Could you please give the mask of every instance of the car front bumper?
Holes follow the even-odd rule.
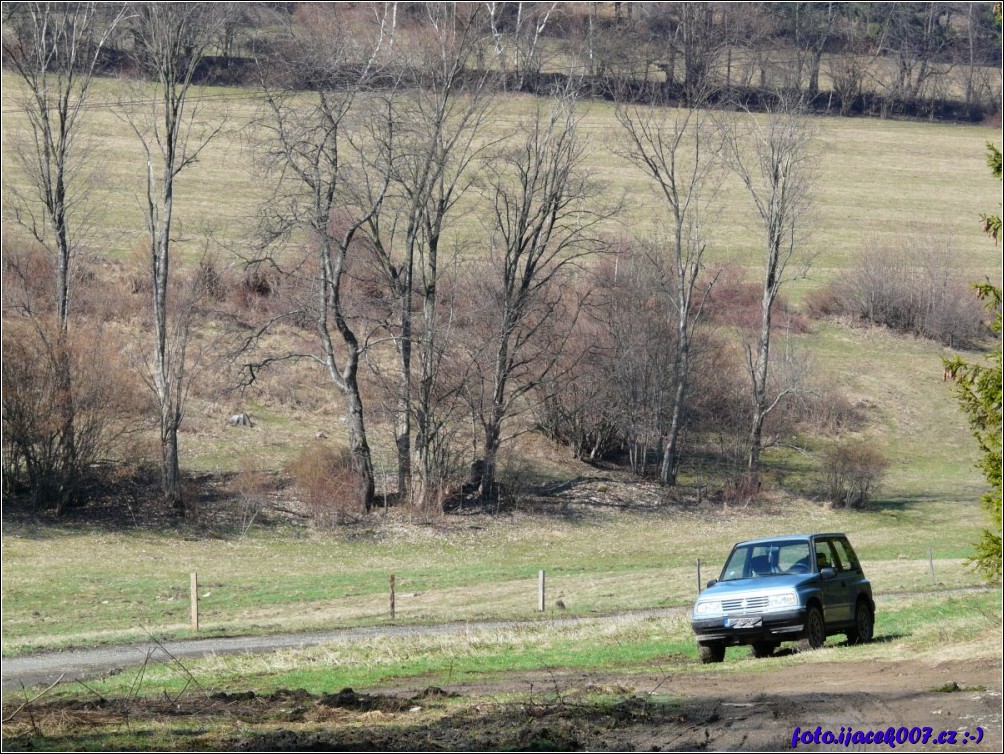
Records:
[[[691,624],[699,643],[722,642],[728,645],[747,644],[762,641],[776,641],[795,640],[804,630],[806,611],[804,607],[796,609],[757,614],[738,614],[692,619]],[[759,625],[753,626],[744,625],[748,619],[760,619]]]

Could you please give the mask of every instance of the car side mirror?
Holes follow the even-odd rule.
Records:
[[[706,588],[710,588],[719,582],[718,581],[717,579],[712,579],[707,582],[706,587]]]
[[[823,567],[820,572],[821,577],[825,580],[834,578],[836,574],[835,570],[831,567]]]

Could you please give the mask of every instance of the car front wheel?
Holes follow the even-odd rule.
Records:
[[[721,642],[713,642],[705,644],[699,644],[699,653],[702,664],[719,663],[724,660],[726,646]]]
[[[854,628],[846,632],[848,644],[852,645],[866,643],[870,642],[873,638],[874,624],[874,618],[871,610],[864,600],[859,600],[856,607]]]
[[[814,650],[820,648],[824,645],[826,637],[826,632],[825,625],[822,613],[818,607],[813,606],[809,608],[806,616],[805,631],[803,639],[799,642],[798,647],[800,651]]]

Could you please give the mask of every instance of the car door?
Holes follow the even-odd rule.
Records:
[[[816,540],[817,569],[820,570],[824,567],[832,568],[835,574],[831,577],[822,579],[822,589],[824,604],[824,615],[828,629],[841,625],[848,625],[853,619],[857,585],[859,576],[852,566],[846,550],[841,544],[838,537],[825,537]]]
[[[838,569],[837,577],[845,591],[845,597],[848,607],[848,614],[847,619],[849,623],[854,621],[857,599],[861,592],[861,586],[864,579],[864,575],[859,562],[850,544],[846,539],[838,537],[830,540],[836,556]]]

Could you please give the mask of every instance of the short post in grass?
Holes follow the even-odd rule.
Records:
[[[935,573],[933,558],[933,547],[929,547],[929,566],[932,586],[936,584]]]
[[[545,606],[546,602],[545,598],[546,578],[545,570],[541,569],[539,572],[538,595],[538,611],[543,612],[545,611]]]
[[[389,579],[390,587],[389,615],[391,621],[395,620],[396,608],[395,590],[396,588],[395,584],[396,580],[395,575],[391,574]]]
[[[190,577],[190,591],[191,613],[191,629],[196,632],[199,630],[198,586],[197,572],[191,572]]]
[[[697,592],[699,596],[702,589],[701,566],[701,562],[699,557],[696,560]]]

